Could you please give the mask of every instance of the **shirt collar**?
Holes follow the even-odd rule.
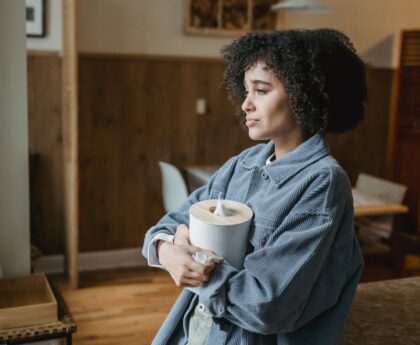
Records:
[[[275,151],[273,154],[268,157],[265,164],[268,165],[272,163],[274,160],[275,162]]]
[[[279,185],[283,183],[301,170],[329,154],[328,149],[322,134],[316,133],[296,148],[279,159],[266,166],[267,159],[271,156],[274,150],[274,143],[271,141],[264,145],[261,150],[256,151],[252,150],[245,156],[242,162],[242,166],[245,168],[250,169],[257,167],[264,167],[272,180]]]

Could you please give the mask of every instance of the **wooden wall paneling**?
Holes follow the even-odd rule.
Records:
[[[257,144],[248,138],[247,131],[240,127],[239,119],[234,113],[234,107],[227,99],[227,93],[224,87],[221,86],[222,77],[224,66],[221,62],[215,62],[200,65],[200,68],[198,89],[203,98],[207,98],[208,110],[205,115],[198,116],[197,121],[197,141],[196,164],[222,164],[230,157],[237,154],[246,148]]]
[[[159,160],[167,161],[174,164],[182,169],[186,164],[194,164],[196,145],[196,124],[195,103],[197,97],[196,81],[198,77],[198,66],[201,62],[179,59],[171,61],[148,61],[148,69],[151,73],[150,79],[155,78],[154,86],[151,93],[147,98],[150,103],[150,110],[147,117],[149,131],[147,136],[149,152],[148,167],[148,199],[149,205],[156,205],[148,214],[147,223],[144,232],[160,218],[164,215],[161,193],[161,177],[158,165]]]
[[[219,63],[199,64],[196,82],[196,86],[198,94],[198,98],[202,98],[206,100],[206,114],[196,114],[197,125],[195,135],[196,141],[195,164],[219,164],[223,162],[217,159],[222,153],[219,151],[221,146],[220,135],[223,135],[225,123],[219,120],[224,117],[225,109],[223,109],[224,100],[220,100],[216,92],[221,78]]]
[[[398,120],[398,126],[412,126],[416,123],[418,125],[420,124],[420,120],[418,115],[420,112],[420,91],[418,88],[420,84],[420,60],[419,62],[419,66],[402,66],[400,70],[400,89],[399,98],[398,105],[399,103]]]
[[[86,217],[90,214],[94,217],[94,230],[97,234],[97,238],[91,236],[86,231],[83,243],[86,245],[85,250],[94,250],[119,248],[121,244],[121,209],[120,189],[122,154],[120,147],[124,134],[121,129],[122,119],[122,106],[123,102],[122,95],[124,91],[122,87],[122,81],[123,61],[106,60],[104,68],[104,79],[102,84],[103,98],[96,103],[97,109],[93,114],[93,120],[94,132],[91,139],[91,157],[95,163],[94,168],[90,171],[96,187],[92,196],[99,207],[93,208],[94,214],[90,213],[88,207]],[[101,242],[98,243],[97,239],[101,237]],[[90,202],[87,198],[85,202]]]
[[[174,66],[166,61],[157,61],[149,60],[140,62],[146,64],[146,72],[145,76],[138,76],[147,80],[147,91],[144,96],[145,98],[145,105],[144,114],[147,126],[146,141],[147,145],[145,146],[147,161],[146,171],[147,191],[146,201],[149,208],[145,215],[145,221],[142,228],[139,229],[141,241],[148,227],[154,225],[164,214],[162,206],[161,191],[160,187],[161,183],[161,178],[158,165],[159,160],[167,161],[176,164],[171,157],[173,151],[171,147],[172,141],[172,136],[175,135],[172,126],[177,120],[178,113],[173,109],[174,105],[174,96],[176,93],[172,92],[176,86],[174,82]]]
[[[147,222],[147,215],[154,212],[153,202],[148,203],[148,187],[150,179],[148,175],[149,157],[148,137],[150,131],[146,117],[151,116],[147,99],[150,95],[149,86],[151,75],[147,73],[148,64],[135,60],[128,60],[122,66],[122,107],[120,128],[121,134],[121,140],[119,148],[120,154],[120,201],[118,206],[121,217],[118,242],[120,246],[134,247],[139,246],[142,242]]]
[[[97,110],[94,100],[104,98],[101,92],[103,86],[104,78],[103,70],[105,63],[97,60],[96,64],[86,60],[79,54],[79,155],[80,211],[80,250],[84,251],[86,247],[86,242],[85,238],[91,236],[97,239],[98,243],[102,243],[102,237],[97,233],[96,218],[95,213],[100,211],[97,194],[98,182],[95,177],[94,172],[96,165],[95,157],[92,143],[95,130],[93,115]]]
[[[198,61],[189,62],[187,61],[178,61],[174,66],[174,83],[168,91],[172,93],[175,100],[172,115],[175,121],[171,121],[172,125],[173,133],[171,137],[171,161],[181,168],[188,164],[193,164],[197,147],[197,139],[196,134],[197,120],[201,115],[196,114],[196,100],[202,96],[198,91],[198,81],[200,77],[200,71],[199,66],[203,63]]]
[[[81,160],[80,173],[81,177],[80,200],[80,247],[81,251],[118,248],[119,244],[117,240],[120,229],[120,215],[119,208],[120,152],[119,148],[121,139],[120,131],[122,102],[121,74],[123,63],[120,61],[91,59],[87,61],[81,58],[80,89],[81,119],[80,130],[80,146]],[[85,108],[85,102],[91,106]]]
[[[368,95],[368,101],[366,107],[366,114],[365,127],[362,128],[366,131],[359,134],[359,140],[364,141],[364,145],[362,153],[368,151],[369,155],[363,155],[364,159],[362,168],[368,173],[381,177],[386,177],[386,157],[388,141],[389,125],[389,121],[391,109],[392,82],[394,78],[395,70],[382,68],[374,68],[372,67],[367,69]],[[360,161],[356,158],[355,166],[360,165]]]
[[[31,169],[31,174],[35,174],[33,182],[31,200],[32,217],[31,242],[39,248],[43,254],[48,255],[63,253],[64,249],[63,192],[63,183],[62,176],[63,172],[62,161],[63,146],[62,139],[61,100],[61,60],[58,54],[47,54],[29,53],[28,58],[28,118],[29,152],[41,154],[36,172]]]

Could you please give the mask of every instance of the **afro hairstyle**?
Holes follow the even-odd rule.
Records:
[[[266,32],[255,32],[249,33],[239,38],[222,48],[221,52],[226,64],[223,79],[223,83],[227,89],[230,99],[237,102],[237,111],[243,122],[245,115],[240,107],[246,96],[244,81],[245,72],[258,62],[262,61],[270,68],[279,80],[284,84],[294,116],[308,135],[317,132],[344,132],[355,127],[364,117],[364,106],[367,96],[367,91],[364,62],[357,56],[352,43],[343,33],[333,29],[316,29],[314,30],[293,30]]]

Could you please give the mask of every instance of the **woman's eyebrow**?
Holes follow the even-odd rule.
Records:
[[[255,79],[251,79],[253,80],[250,80],[252,84],[261,84],[271,86],[271,83],[263,80]]]
[[[250,82],[251,84],[256,85],[262,85],[271,86],[273,85],[269,82],[263,80],[257,79],[251,79]],[[245,79],[244,80],[243,82],[245,89],[247,89],[247,87]]]

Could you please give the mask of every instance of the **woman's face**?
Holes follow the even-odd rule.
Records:
[[[254,140],[266,140],[270,139],[276,142],[281,142],[302,133],[302,129],[293,116],[287,93],[282,82],[276,77],[272,70],[268,68],[264,62],[258,62],[246,72],[244,80],[247,95],[242,105],[242,109],[246,114],[246,125],[248,128],[249,137]]]

